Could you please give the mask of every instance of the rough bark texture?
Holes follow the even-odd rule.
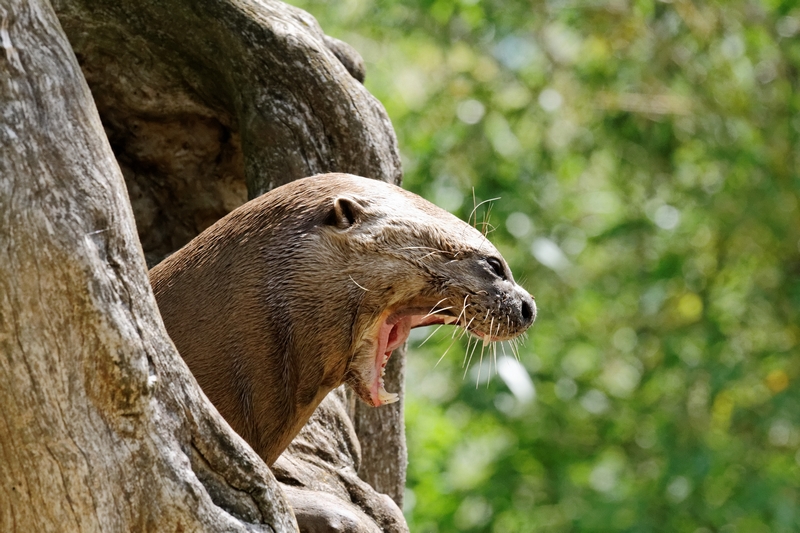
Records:
[[[387,365],[385,382],[387,391],[399,393],[402,401],[375,409],[354,398],[355,394],[351,393],[351,411],[362,452],[361,462],[358,468],[359,476],[380,492],[388,495],[402,507],[407,465],[407,453],[405,437],[404,405],[405,361],[405,348],[394,352]]]
[[[325,36],[310,15],[278,2],[55,0],[56,10],[81,64],[120,167],[114,162],[84,83],[48,4],[5,0],[0,7],[0,249],[0,424],[0,531],[189,529],[228,530],[290,530],[296,526],[269,471],[208,405],[169,342],[154,307],[120,175],[121,166],[147,261],[152,265],[245,200],[282,183],[319,172],[344,171],[398,183],[400,164],[392,128],[380,104],[356,81],[364,76],[361,59],[345,44]],[[346,444],[354,426],[332,398],[299,436],[304,446],[287,451],[288,465],[280,471],[305,531],[352,530],[347,524],[402,532],[406,527],[395,506],[353,475],[354,471],[400,504],[405,477],[405,448],[401,405],[378,409],[349,406],[361,444]],[[401,390],[402,358],[395,354],[387,382],[393,390]],[[315,475],[327,482],[305,485]]]
[[[217,415],[172,347],[156,310],[123,181],[77,63],[49,4],[7,0],[0,8],[0,100],[3,104],[0,120],[0,256],[0,531],[295,531],[293,516],[269,469]]]
[[[318,409],[314,416],[273,466],[273,470],[285,489],[304,531],[343,531],[357,533],[408,532],[401,510],[388,495],[378,493],[367,483],[358,477],[361,449],[358,438],[347,414],[347,393],[341,388],[328,395]]]
[[[56,0],[54,4],[81,64],[129,186],[145,251],[153,261],[176,249],[239,204],[274,187],[305,176],[338,171],[399,183],[401,170],[394,134],[383,108],[345,68],[336,57],[353,57],[348,62],[363,79],[363,64],[349,46],[324,35],[315,20],[305,12],[277,1],[177,0],[127,0]]]

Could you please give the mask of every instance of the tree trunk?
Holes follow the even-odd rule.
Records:
[[[55,8],[81,62],[86,82],[50,6],[44,1],[3,0],[0,13],[0,283],[0,531],[219,530],[291,531],[297,527],[283,494],[269,469],[219,416],[200,391],[167,336],[156,309],[132,215],[150,263],[171,252],[246,199],[292,179],[321,172],[342,171],[398,182],[401,169],[392,130],[384,111],[352,75],[363,78],[358,59],[346,45],[326,37],[309,15],[281,3],[208,0],[186,4],[173,0],[154,2],[56,1]],[[357,418],[359,434],[371,437],[347,446],[336,436],[354,429],[336,397],[329,400],[301,435],[305,448],[285,454],[290,464],[279,473],[294,484],[288,495],[302,510],[301,523],[334,526],[337,508],[357,505],[360,531],[407,529],[397,507],[354,476],[355,471],[400,502],[405,472],[405,448],[402,424],[382,422],[403,410]],[[350,473],[329,484],[303,485],[313,467],[341,473],[344,464]],[[304,488],[327,493],[316,513]],[[344,452],[340,461],[319,461],[330,447]],[[133,210],[123,187],[127,183]]]
[[[406,476],[407,454],[405,435],[404,404],[405,362],[405,347],[395,351],[387,364],[385,381],[387,390],[399,393],[400,401],[378,409],[373,408],[354,398],[356,394],[352,393],[353,417],[362,452],[361,461],[358,471],[359,476],[380,492],[388,495],[402,507]]]
[[[4,253],[0,255],[0,312],[2,437],[0,444],[0,531],[93,531],[172,530],[291,531],[297,526],[272,474],[246,444],[225,425],[202,394],[170,342],[156,311],[122,178],[77,62],[49,4],[15,1],[0,7],[2,42],[0,99],[3,103],[0,162],[0,233]]]

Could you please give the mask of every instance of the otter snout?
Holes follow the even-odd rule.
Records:
[[[517,285],[515,288],[520,301],[520,309],[519,313],[521,326],[526,329],[532,325],[535,320],[537,312],[537,309],[534,298],[526,291]]]
[[[502,301],[499,307],[497,315],[500,322],[503,322],[503,315],[505,315],[506,328],[501,328],[497,330],[497,335],[508,338],[516,336],[526,331],[533,323],[536,317],[537,310],[535,302],[532,296],[524,289],[512,281],[504,282]]]

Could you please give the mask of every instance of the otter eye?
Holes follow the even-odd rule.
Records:
[[[505,271],[503,264],[499,259],[492,257],[487,257],[486,261],[496,276],[503,280],[507,279]]]

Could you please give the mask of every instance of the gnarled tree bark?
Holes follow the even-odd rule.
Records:
[[[15,1],[0,8],[3,47],[0,92],[3,109],[0,125],[0,306],[0,414],[3,426],[0,442],[0,528],[4,531],[94,531],[169,530],[292,531],[297,526],[279,488],[265,464],[226,426],[202,394],[168,338],[156,310],[123,181],[75,58],[49,4]]]
[[[169,340],[156,310],[132,216],[149,262],[154,263],[245,200],[282,183],[319,172],[342,171],[397,182],[401,173],[395,139],[384,110],[359,83],[364,70],[350,48],[324,35],[310,15],[275,1],[163,1],[56,0],[55,9],[80,61],[98,110],[50,6],[43,0],[6,0],[0,7],[0,245],[0,525],[2,531],[178,530],[182,529],[292,531],[297,525],[273,474],[208,404]],[[277,468],[305,530],[337,529],[353,517],[360,530],[406,531],[399,508],[357,477],[355,472],[400,503],[406,468],[401,406],[371,412],[349,406],[362,443],[352,437],[353,424],[345,414],[343,392],[327,400]],[[325,470],[330,483],[310,482],[312,474]],[[313,499],[308,490],[327,494]]]

